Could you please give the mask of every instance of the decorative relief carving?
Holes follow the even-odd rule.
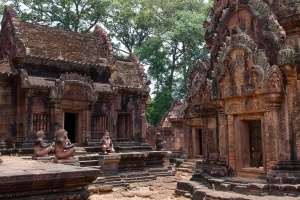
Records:
[[[95,102],[97,99],[98,95],[95,91],[93,82],[90,78],[90,77],[79,75],[81,74],[73,73],[67,73],[61,75],[60,79],[56,80],[54,87],[51,88],[50,93],[50,98],[53,99],[62,99],[76,101],[82,101]]]
[[[192,126],[202,126],[202,118],[194,118],[187,120],[187,125]]]
[[[62,108],[80,109],[89,109],[90,103],[88,102],[79,101],[71,100],[62,100],[60,105],[61,105]]]
[[[274,68],[273,73],[269,73],[271,74],[269,77],[268,84],[267,88],[268,88],[270,92],[279,92],[283,91],[283,81],[281,72],[278,67],[279,66],[274,65],[274,66],[271,67]]]
[[[260,112],[264,112],[266,109],[266,102],[264,97],[263,96],[257,97],[259,96],[252,97],[254,96],[248,96],[250,97],[246,97],[237,99],[232,99],[225,101],[225,113],[228,114],[234,114],[247,113]]]
[[[275,92],[283,92],[283,82],[282,75],[277,65],[271,67],[263,50],[258,49],[254,41],[248,36],[243,33],[227,38],[225,43],[219,54],[218,62],[215,66],[214,71],[218,73],[214,78],[221,96],[223,98],[241,95],[242,93],[247,94]],[[214,99],[218,98],[219,94],[213,96]],[[236,84],[236,88],[232,86]]]

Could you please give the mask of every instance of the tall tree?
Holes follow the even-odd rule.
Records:
[[[155,14],[155,10],[149,8],[149,0],[113,0],[108,9],[108,16],[104,23],[106,27],[110,32],[110,36],[115,38],[118,42],[118,46],[123,53],[128,54],[133,53],[135,48],[139,47],[146,41],[147,37],[153,33],[156,23]]]
[[[109,30],[111,35],[125,47],[125,53],[136,53],[140,58],[143,63],[149,67],[148,74],[155,84],[153,94],[155,95],[148,110],[147,119],[155,125],[159,122],[159,118],[168,110],[172,100],[176,96],[183,97],[186,91],[185,83],[191,69],[198,59],[204,60],[208,59],[209,53],[204,47],[204,31],[202,25],[204,21],[208,18],[209,8],[213,1],[198,0],[114,0],[109,9],[109,16],[105,24]]]
[[[170,106],[172,99],[176,96],[183,98],[186,92],[186,87],[185,83],[190,71],[195,64],[197,60],[206,60],[209,56],[209,52],[204,47],[204,30],[202,24],[208,18],[209,8],[212,2],[208,2],[200,0],[162,0],[153,4],[157,12],[158,25],[155,30],[154,34],[147,38],[147,40],[141,47],[137,48],[136,52],[143,61],[145,63],[149,65],[148,74],[155,84],[155,94],[163,97],[170,96],[166,98],[157,99],[156,96],[150,104],[150,108],[155,104],[158,112],[154,108],[147,110],[148,121],[153,121],[153,125],[157,125],[159,122],[156,117],[152,119],[156,114],[160,112],[162,117],[164,113],[163,111],[167,111],[170,107],[163,107],[166,105]],[[167,104],[163,101],[169,100]]]
[[[11,1],[3,0],[6,2],[11,2],[11,5],[16,9],[19,14],[22,21],[29,21],[57,27],[61,29],[70,30],[76,32],[88,33],[96,24],[104,20],[107,16],[106,9],[112,1],[110,0],[29,0],[9,0]]]

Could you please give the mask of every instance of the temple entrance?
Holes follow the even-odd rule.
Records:
[[[202,129],[196,129],[196,138],[195,138],[198,145],[197,144],[196,156],[202,156],[203,154],[203,142]]]
[[[263,154],[262,141],[261,120],[242,120],[244,121],[240,121],[240,148],[241,168],[258,168],[263,167]]]
[[[64,113],[64,128],[68,133],[68,138],[70,139],[72,143],[78,143],[76,135],[77,131],[77,113]]]
[[[254,167],[258,168],[263,166],[263,162],[262,161],[263,157],[262,146],[261,125],[261,124],[260,120],[256,120],[254,121],[250,121],[249,124],[249,137],[250,155],[250,167]]]
[[[131,138],[131,118],[129,114],[119,114],[118,117],[118,138]]]

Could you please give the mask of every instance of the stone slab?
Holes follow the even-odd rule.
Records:
[[[91,168],[85,168],[60,164],[51,163],[32,160],[32,158],[28,157],[2,156],[3,161],[0,165],[0,199],[5,199],[9,198],[14,199],[22,199],[20,198],[34,199],[34,196],[43,196],[47,199],[62,199],[69,195],[74,195],[71,193],[76,193],[78,197],[82,193],[82,197],[87,196],[86,186],[93,183],[100,174],[99,170]]]

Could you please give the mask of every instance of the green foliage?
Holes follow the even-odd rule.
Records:
[[[154,98],[150,101],[150,105],[149,105],[147,110],[146,111],[146,117],[148,120],[148,122],[155,126],[157,126],[165,112],[167,112],[171,105],[172,101],[172,97],[170,92],[165,88],[163,88],[162,91],[157,92]]]
[[[209,57],[209,52],[204,47],[204,32],[202,24],[208,17],[209,4],[201,0],[162,0],[160,1],[152,1],[152,8],[157,11],[155,14],[156,20],[153,20],[156,22],[151,35],[141,46],[136,47],[135,53],[140,57],[141,61],[149,66],[148,73],[149,76],[155,85],[155,97],[147,112],[147,120],[155,125],[160,121],[158,121],[165,113],[161,111],[166,111],[170,108],[165,106],[170,106],[175,96],[183,98],[186,92],[186,81],[192,68],[193,68],[197,60],[207,60]],[[165,103],[157,103],[159,102],[158,98],[162,98],[164,92],[172,97],[161,100]]]
[[[144,0],[113,0],[108,9],[108,16],[104,23],[110,32],[110,36],[118,40],[127,50],[122,50],[127,54],[132,53],[135,47],[141,46],[142,44],[153,31],[153,28],[155,24],[154,11],[148,7],[148,1]]]
[[[88,33],[96,24],[102,21],[107,17],[106,8],[110,4],[110,0],[29,0],[13,0],[11,5],[15,8],[19,14],[22,21],[29,21],[57,27],[61,29],[70,30],[76,32]]]

